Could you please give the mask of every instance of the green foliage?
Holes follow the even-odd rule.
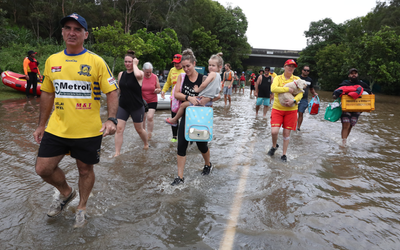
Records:
[[[140,57],[142,54],[154,52],[154,48],[145,43],[137,34],[124,33],[121,22],[115,21],[113,26],[109,25],[106,27],[103,26],[99,28],[93,28],[93,35],[97,42],[93,46],[96,53],[101,53],[105,55],[111,56],[115,59],[112,67],[112,71],[114,72],[115,62],[118,57],[120,58],[124,57],[124,56],[129,49],[134,50],[137,57]]]
[[[251,50],[245,35],[248,25],[247,18],[239,7],[225,7],[213,0],[149,0],[127,1],[103,0],[99,1],[85,0],[5,0],[0,2],[0,47],[4,49],[10,47],[10,49],[5,51],[7,59],[2,58],[0,65],[20,72],[20,65],[27,49],[37,50],[41,64],[40,68],[44,66],[45,56],[49,56],[53,50],[50,45],[57,47],[57,51],[64,49],[61,35],[60,18],[74,12],[86,17],[90,32],[85,47],[105,58],[114,71],[123,69],[123,63],[121,59],[128,49],[134,50],[141,63],[148,61],[152,62],[155,68],[163,69],[171,65],[171,58],[173,54],[179,53],[184,49],[191,47],[199,61],[198,64],[206,64],[209,58],[213,53],[223,52],[225,61],[231,64],[233,68],[240,69],[242,59],[247,58]],[[20,50],[20,55],[11,58],[7,53]],[[18,50],[12,43],[22,46]]]
[[[400,89],[400,86],[398,82],[400,78],[400,36],[396,34],[395,30],[385,25],[381,30],[370,35],[366,34],[360,39],[358,46],[354,46],[353,51],[358,56],[354,58],[353,63],[358,63],[357,66],[362,73],[370,82],[371,86],[376,82],[381,86],[383,91],[388,92],[392,92]]]
[[[324,19],[320,21],[311,23],[310,29],[304,33],[308,39],[308,46],[300,53],[299,66],[307,64],[311,67],[311,77],[315,80],[316,76],[323,89],[328,90],[336,89],[338,83],[347,78],[348,69],[355,66],[359,71],[360,78],[365,80],[370,83],[371,88],[377,83],[383,92],[389,94],[400,94],[400,61],[400,27],[399,23],[400,7],[400,0],[394,0],[389,3],[385,2],[377,2],[375,9],[364,17],[359,17],[338,25],[334,23],[329,19]],[[388,26],[381,26],[384,24]]]
[[[242,68],[241,61],[243,59],[248,58],[248,56],[251,52],[251,48],[247,41],[247,37],[245,35],[248,25],[247,18],[239,7],[232,8],[231,6],[228,6],[225,13],[221,14],[219,20],[216,25],[218,32],[216,35],[220,42],[219,44],[222,48],[222,52],[224,53],[224,58],[225,62],[230,63],[233,68]]]
[[[325,90],[332,90],[336,89],[343,80],[347,78],[347,74],[350,67],[346,64],[349,52],[344,44],[331,44],[318,51],[316,57],[317,62],[317,66],[316,71],[324,73],[319,75],[319,82],[321,87]]]
[[[217,54],[215,53],[221,52],[221,48],[222,47],[218,46],[219,41],[220,40],[216,39],[216,35],[212,35],[210,31],[206,32],[204,28],[205,27],[203,27],[193,31],[192,38],[193,38],[190,44],[190,46],[196,56],[198,66],[203,66],[207,68],[209,59],[212,54]]]
[[[137,31],[136,35],[144,40],[145,44],[149,47],[151,52],[145,53],[140,59],[142,63],[147,62],[151,62],[154,68],[159,69],[165,69],[167,65],[171,64],[171,59],[174,54],[180,53],[182,46],[178,40],[176,32],[174,30],[167,28],[161,32],[157,32],[156,34],[149,32],[145,28]]]
[[[36,58],[39,62],[39,69],[42,74],[44,71],[45,62],[50,55],[58,52],[63,50],[65,48],[60,45],[45,45],[34,47],[29,44],[16,44],[12,43],[8,47],[4,48],[0,51],[0,58],[3,58],[0,62],[0,68],[5,71],[7,70],[19,73],[23,73],[23,61],[26,56],[29,50],[33,50],[37,52]]]

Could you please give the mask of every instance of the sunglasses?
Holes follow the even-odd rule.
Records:
[[[172,57],[175,59],[180,59],[180,57],[176,56]]]
[[[310,70],[303,69],[303,71],[310,72]]]

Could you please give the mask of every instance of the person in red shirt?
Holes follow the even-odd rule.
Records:
[[[143,66],[144,77],[142,84],[142,93],[143,99],[147,102],[148,106],[148,111],[145,113],[143,121],[143,127],[146,131],[146,124],[147,126],[147,131],[148,139],[151,139],[154,125],[154,116],[157,106],[158,101],[157,94],[161,92],[161,89],[158,77],[153,73],[153,65],[149,62],[145,62]]]
[[[240,95],[240,91],[243,90],[243,94],[244,94],[244,90],[246,78],[245,77],[245,72],[242,72],[242,74],[240,78],[240,84],[239,93]]]
[[[36,93],[38,78],[37,79],[37,74],[39,74],[39,78],[41,78],[40,72],[38,67],[39,63],[34,56],[38,53],[31,50],[29,51],[28,52],[28,56],[24,59],[23,64],[24,73],[27,81],[26,92],[26,97],[29,98],[29,96],[30,88],[33,87],[33,95],[36,99],[37,96],[37,93]]]

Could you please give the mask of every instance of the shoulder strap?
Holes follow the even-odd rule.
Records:
[[[181,79],[182,77],[181,83],[180,90],[182,93],[182,88],[183,84],[186,74],[187,73],[181,73]]]

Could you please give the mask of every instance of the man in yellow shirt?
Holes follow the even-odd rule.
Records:
[[[267,155],[273,156],[279,146],[277,143],[278,135],[281,125],[283,128],[283,154],[281,158],[283,162],[287,161],[286,153],[289,144],[290,134],[292,130],[296,130],[297,121],[297,117],[298,103],[303,97],[303,92],[301,92],[295,96],[292,100],[288,100],[284,103],[280,103],[278,98],[278,94],[288,92],[292,94],[294,90],[288,87],[284,87],[284,85],[300,78],[292,74],[297,66],[296,62],[292,59],[290,59],[285,62],[284,67],[284,74],[275,77],[271,86],[271,92],[274,93],[274,101],[271,113],[271,128],[272,146]]]
[[[59,197],[52,204],[47,214],[50,218],[60,214],[65,207],[77,196],[77,191],[66,182],[65,174],[58,165],[65,155],[70,154],[76,161],[79,174],[79,187],[80,201],[77,208],[74,227],[83,227],[86,223],[86,204],[95,181],[94,164],[99,163],[102,137],[115,134],[117,122],[116,115],[118,107],[118,86],[108,66],[102,58],[84,48],[83,44],[88,35],[86,19],[75,13],[61,19],[62,35],[66,45],[66,49],[50,56],[46,61],[44,74],[45,78],[41,88],[42,92],[40,106],[39,124],[33,135],[36,142],[40,144],[38,155],[35,168],[36,172],[46,182],[57,188],[60,193]],[[103,125],[100,118],[101,92],[107,95],[108,120]],[[50,116],[50,119],[46,129],[46,123]],[[54,104],[54,111],[51,113]]]
[[[161,98],[165,99],[165,94],[169,89],[169,88],[173,89],[177,82],[177,78],[181,73],[185,73],[182,67],[181,63],[182,55],[178,54],[175,54],[173,58],[174,67],[170,69],[167,79],[167,81],[163,87],[161,94]],[[179,125],[179,121],[177,125],[178,126],[171,126],[172,130],[173,138],[172,136],[171,142],[177,142],[177,137]],[[175,117],[176,113],[175,113],[171,111],[171,118]],[[173,94],[171,90],[171,92],[171,97]]]
[[[29,51],[28,52],[28,56],[24,59],[23,64],[23,68],[25,76],[27,81],[26,92],[26,97],[29,98],[29,96],[30,88],[33,87],[33,96],[37,98],[37,91],[36,93],[37,88],[37,84],[38,80],[37,75],[38,73],[40,78],[40,72],[38,67],[39,63],[34,56],[38,53],[31,50]]]

